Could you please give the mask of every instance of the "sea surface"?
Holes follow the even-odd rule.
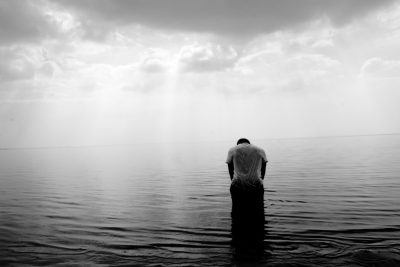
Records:
[[[225,161],[228,149],[237,141],[228,142],[122,145],[110,146],[19,149],[0,149],[0,266],[400,266],[400,135],[372,136],[253,140],[255,144],[265,149],[269,160],[265,182],[263,230],[259,235],[260,244],[239,249],[232,241],[233,235],[231,212],[232,205],[229,190],[230,182]],[[238,229],[245,235],[249,229]]]

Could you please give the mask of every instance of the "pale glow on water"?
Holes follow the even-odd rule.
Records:
[[[0,150],[0,195],[0,264],[44,264],[53,265],[58,263],[93,264],[133,264],[150,265],[160,263],[168,265],[185,264],[200,266],[227,266],[243,263],[234,259],[231,244],[231,201],[229,191],[229,181],[225,161],[227,151],[233,144],[225,142],[215,143],[180,143],[163,146],[146,144],[142,145],[41,149]],[[265,233],[263,246],[264,258],[251,263],[272,266],[280,263],[313,266],[394,266],[399,263],[400,241],[399,209],[400,175],[400,136],[376,136],[304,139],[272,139],[253,142],[266,149],[269,162],[265,184]]]

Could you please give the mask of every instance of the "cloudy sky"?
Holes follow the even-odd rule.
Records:
[[[139,141],[150,142],[235,140],[239,137],[258,138],[273,138],[400,133],[400,1],[390,0],[164,0],[53,0],[0,0],[0,147],[47,146],[135,143]]]

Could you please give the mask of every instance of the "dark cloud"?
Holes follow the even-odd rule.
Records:
[[[79,21],[86,37],[93,39],[102,39],[117,27],[133,24],[138,24],[153,28],[211,33],[227,35],[252,36],[262,33],[268,33],[283,29],[288,29],[320,17],[328,18],[335,25],[343,25],[361,16],[399,0],[294,0],[161,0],[63,0],[0,0],[0,45],[11,44],[21,42],[33,42],[42,40],[49,37],[57,37],[60,32],[59,26],[48,11],[54,10],[59,11],[65,10],[73,13]]]
[[[56,29],[42,9],[44,2],[40,0],[35,1],[23,0],[15,0],[11,1],[7,0],[0,0],[0,44],[10,44],[18,42],[34,42],[51,35],[55,33]]]
[[[255,35],[261,33],[267,33],[282,29],[287,29],[300,24],[322,17],[328,18],[334,25],[343,25],[374,10],[395,2],[395,0],[337,0],[333,1],[329,0],[233,0],[122,0],[115,1],[108,0],[56,0],[61,6],[71,9],[77,14],[84,25],[88,25],[87,30],[90,35],[97,31],[96,24],[102,27],[117,26],[134,23],[156,28],[182,30],[198,32],[206,32],[229,35]]]

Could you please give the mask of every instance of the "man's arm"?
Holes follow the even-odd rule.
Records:
[[[261,179],[263,180],[265,176],[267,161],[262,160],[264,161],[262,161],[261,172]]]
[[[233,162],[229,163],[228,162],[228,166],[230,178],[231,180],[233,179],[234,171],[234,166]]]

